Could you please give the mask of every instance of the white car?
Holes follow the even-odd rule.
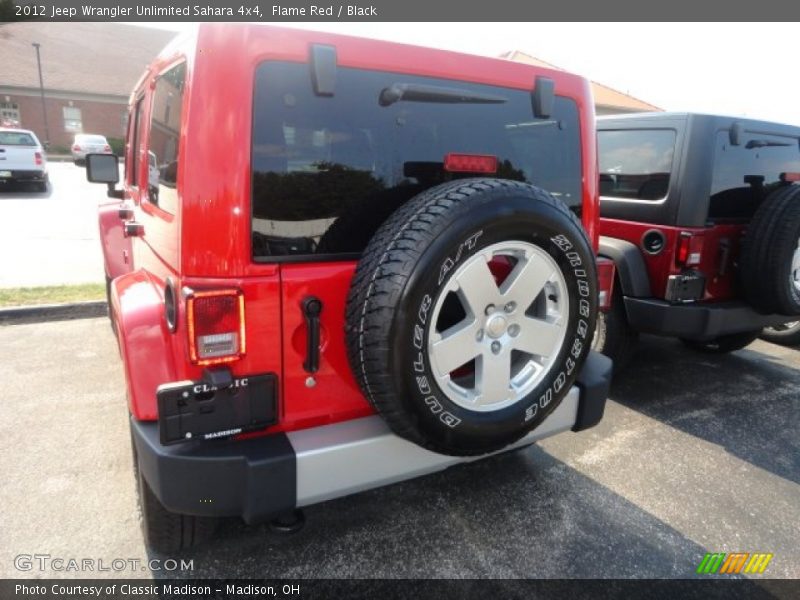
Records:
[[[86,155],[98,153],[103,154],[111,154],[112,150],[105,136],[93,134],[76,134],[74,140],[71,150],[73,161],[76,165],[82,164],[85,160]]]
[[[0,131],[0,187],[13,182],[28,182],[33,183],[38,191],[47,192],[48,180],[46,154],[42,145],[33,131],[21,129],[2,127]]]

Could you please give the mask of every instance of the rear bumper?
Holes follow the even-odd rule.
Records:
[[[131,420],[131,428],[141,470],[153,491],[165,507],[177,513],[212,516],[240,516],[249,523],[262,521],[285,511],[435,472],[475,458],[462,458],[437,454],[423,449],[392,434],[378,415],[315,428],[245,440],[163,446],[159,443],[158,423]],[[520,447],[568,430],[579,431],[594,426],[602,417],[611,377],[612,364],[609,359],[593,352],[588,358],[577,382],[554,412],[535,430],[510,448]]]
[[[744,303],[736,302],[709,304],[672,304],[661,300],[625,297],[624,301],[629,324],[635,329],[640,332],[679,337],[696,340],[708,340],[723,335],[759,330],[765,327],[782,324],[798,318],[781,315],[768,315],[760,314]]]
[[[47,172],[44,170],[10,170],[11,176],[4,176],[0,177],[0,181],[45,181],[47,178]],[[0,165],[0,171],[4,171],[4,169]]]

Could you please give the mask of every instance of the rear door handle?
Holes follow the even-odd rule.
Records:
[[[320,315],[322,308],[322,302],[317,298],[313,296],[308,296],[302,300],[301,306],[305,321],[307,332],[307,338],[306,357],[303,366],[306,372],[311,373],[315,373],[319,370],[320,362]]]

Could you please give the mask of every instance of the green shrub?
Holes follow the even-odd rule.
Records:
[[[124,141],[122,138],[108,137],[107,139],[113,153],[118,156],[123,156],[124,152]]]

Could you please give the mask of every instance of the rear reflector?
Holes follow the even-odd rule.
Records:
[[[187,325],[190,355],[191,360],[199,365],[211,365],[235,361],[245,353],[245,332],[244,299],[242,292],[237,290],[194,291],[187,299]]]
[[[445,156],[444,163],[444,170],[450,172],[490,173],[497,173],[498,161],[496,156],[450,153]]]
[[[679,266],[692,266],[699,265],[702,259],[703,235],[694,235],[689,232],[680,232],[678,240],[678,246],[676,256],[676,264]]]
[[[603,257],[597,257],[598,290],[599,296],[598,302],[600,310],[606,311],[611,308],[615,274],[615,263],[610,259]]]
[[[800,172],[785,172],[780,174],[780,180],[783,182],[796,182],[800,181]]]

